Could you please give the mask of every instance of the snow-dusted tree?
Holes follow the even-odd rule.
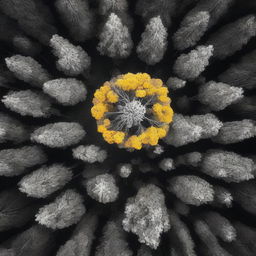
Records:
[[[57,111],[52,107],[52,105],[50,99],[45,95],[39,92],[30,90],[23,90],[21,91],[12,91],[3,97],[2,101],[7,108],[23,116],[31,116],[36,118],[43,117],[48,117]]]
[[[232,190],[232,194],[234,198],[234,201],[238,203],[243,209],[250,213],[255,215],[256,213],[256,186],[254,181],[253,180],[251,181],[244,182],[237,184],[234,185]]]
[[[213,54],[214,49],[212,45],[207,45],[209,46],[199,46],[195,49],[191,51],[187,54],[183,54],[179,56],[175,62],[173,69],[174,73],[180,77],[181,79],[188,80],[193,80],[197,78],[205,69],[209,64],[209,60],[210,58]]]
[[[99,202],[104,204],[113,202],[117,200],[119,193],[119,189],[116,184],[116,182],[112,174],[101,174],[89,179],[84,182],[88,195],[92,198]]]
[[[199,87],[198,99],[201,103],[206,105],[210,107],[211,109],[215,111],[219,111],[224,109],[228,106],[238,101],[243,98],[243,89],[239,87],[234,87],[224,83],[219,83],[212,81],[211,81]]]
[[[72,78],[59,78],[61,79],[56,79],[48,81],[49,82],[44,83],[43,87],[43,91],[49,95],[54,98],[61,104],[69,106],[75,105],[85,100],[86,99],[87,91],[85,85],[80,81],[76,79]]]
[[[241,121],[225,122],[224,124],[221,128],[217,136],[213,138],[213,141],[218,143],[225,144],[230,144],[240,142],[247,139],[254,137],[256,135],[256,131],[255,122],[251,120],[246,120],[246,119]]]
[[[219,81],[229,84],[232,86],[242,87],[243,88],[250,89],[254,89],[256,84],[256,64],[255,66],[256,58],[256,51],[253,51],[243,57],[238,63],[232,64],[230,68],[229,68],[223,73],[218,77]]]
[[[34,225],[17,236],[9,242],[9,246],[12,250],[13,252],[13,256],[15,255],[24,256],[44,256],[49,255],[51,254],[55,244],[55,240],[53,234],[50,230],[43,227],[39,225]]]
[[[101,164],[107,157],[107,151],[102,149],[98,146],[94,145],[89,145],[83,146],[85,145],[81,145],[71,151],[73,151],[73,157],[76,159],[82,160],[82,161],[90,163],[100,162]]]
[[[16,0],[8,0],[10,1],[0,0],[0,9],[7,15],[12,18],[16,20],[21,28],[29,35],[33,37],[43,43],[47,45],[52,35],[56,33],[56,28],[52,24],[53,18],[47,6],[40,0],[22,0],[24,1]]]
[[[236,239],[236,231],[235,229],[228,219],[219,214],[219,213],[211,211],[209,211],[204,214],[204,220],[207,224],[214,235],[219,238],[226,242],[230,242]]]
[[[87,0],[58,0],[55,2],[55,6],[60,15],[60,17],[62,21],[69,31],[70,34],[74,40],[81,42],[83,42],[88,39],[92,37],[92,34],[94,26],[94,16],[93,11],[89,9],[89,5]]]
[[[136,10],[136,14],[140,15],[144,19],[145,23],[147,23],[149,19],[150,19],[156,16],[160,16],[165,26],[169,27],[171,23],[171,16],[174,14],[176,5],[176,1],[172,0],[139,0],[137,1]]]
[[[20,143],[26,141],[29,137],[29,131],[22,123],[15,119],[5,114],[1,113],[0,114],[0,143],[2,143],[10,141],[16,143]]]
[[[73,122],[59,122],[55,123],[51,123],[41,127],[37,129],[33,132],[31,136],[31,140],[41,144],[43,144],[49,147],[58,148],[60,148],[70,146],[76,144],[80,141],[82,140],[86,133],[81,125],[77,123]]]
[[[180,165],[185,165],[194,167],[198,167],[199,166],[202,159],[202,154],[199,152],[192,152],[182,155],[178,156],[175,160],[175,165],[179,166]]]
[[[79,222],[86,210],[83,204],[83,199],[81,195],[74,190],[70,189],[65,191],[61,194],[51,203],[42,207],[36,215],[36,221],[42,225],[52,229],[62,229],[70,226]]]
[[[56,63],[57,69],[65,74],[69,76],[76,76],[81,74],[85,72],[89,68],[91,63],[91,59],[88,55],[83,49],[83,48],[79,46],[75,46],[72,44],[66,39],[58,35],[53,35],[53,36],[50,41],[50,45],[53,49],[53,53],[58,59]]]
[[[138,45],[136,51],[140,59],[150,65],[153,65],[161,61],[164,55],[167,48],[167,30],[164,26],[163,24],[160,16],[158,16],[150,19],[148,24],[147,25],[145,30],[142,34],[141,36],[141,40]]]
[[[183,176],[178,176],[170,179],[169,182],[168,190],[173,193],[181,200],[185,203],[198,206],[213,201],[214,195],[214,191],[212,187],[208,182],[197,176],[189,175],[181,175]]]
[[[33,86],[38,87],[42,87],[43,83],[44,83],[51,79],[49,74],[37,61],[30,57],[26,57],[21,55],[14,55],[14,56],[6,58],[5,59],[6,64],[9,70],[13,73],[15,77]]]
[[[8,177],[17,176],[26,172],[30,170],[28,169],[33,166],[45,163],[47,161],[47,157],[40,147],[36,146],[25,146],[20,148],[14,149],[5,149],[0,151],[0,176],[4,176]]]
[[[19,183],[19,190],[24,193],[31,197],[40,198],[44,198],[48,196],[61,188],[67,183],[71,180],[73,175],[71,170],[65,166],[61,164],[54,164],[49,166],[44,166],[23,177]]]
[[[91,247],[94,239],[94,233],[97,227],[98,222],[98,218],[96,214],[92,212],[89,212],[85,214],[81,220],[77,225],[71,237],[65,244],[60,247],[58,251],[56,256],[90,256],[91,251]]]
[[[172,158],[166,158],[162,159],[159,163],[159,168],[164,171],[167,172],[172,170],[176,168],[175,167],[174,162]]]
[[[201,139],[205,139],[210,138],[217,135],[219,131],[223,124],[216,116],[210,113],[209,114],[201,115],[194,115],[190,117],[191,122],[198,126],[202,127]]]
[[[11,189],[7,189],[9,190],[5,190],[0,193],[0,231],[2,232],[13,228],[17,228],[22,226],[24,225],[34,217],[36,206],[32,204],[31,200],[30,200],[24,195],[17,190]]]
[[[252,159],[246,157],[242,157],[242,156],[232,152],[219,150],[209,150],[204,156],[201,163],[201,171],[206,174],[215,178],[221,179],[227,182],[239,182],[249,180],[254,178],[255,165]]]
[[[143,244],[142,244],[139,249],[137,253],[137,256],[153,256],[152,251],[149,247]]]
[[[228,252],[223,249],[218,242],[217,238],[215,236],[211,231],[209,227],[204,221],[198,220],[194,223],[195,230],[201,240],[206,248],[205,247],[207,255],[222,256],[231,256]]]
[[[190,13],[186,16],[185,17],[181,23],[180,27],[176,33],[173,36],[174,47],[178,50],[181,51],[193,46],[197,43],[204,34],[208,27],[210,17],[209,12],[205,11],[202,11],[198,12],[194,12],[190,14]]]
[[[131,250],[129,249],[128,244],[126,241],[125,233],[123,230],[119,221],[108,221],[104,227],[103,232],[103,236],[102,236],[100,244],[97,246],[95,256],[112,256],[117,255],[128,256],[132,256],[133,254]]]
[[[182,222],[178,215],[173,212],[169,212],[171,227],[170,233],[171,243],[175,241],[174,247],[177,247],[178,251],[180,251],[183,255],[196,256],[195,250],[194,248],[195,246],[193,240],[191,236],[188,228],[184,222]]]
[[[123,164],[119,164],[117,167],[117,171],[120,177],[124,178],[128,178],[131,175],[132,171],[132,164],[128,163],[121,163]]]
[[[188,116],[184,116],[180,114],[174,114],[173,121],[169,130],[168,134],[165,138],[165,142],[176,147],[178,147],[194,142],[198,141],[201,137],[203,131],[202,127],[191,122],[190,118]]]
[[[214,54],[213,52],[214,57],[220,59],[224,59],[232,55],[236,52],[242,49],[243,46],[247,44],[250,39],[256,35],[256,21],[254,15],[248,15],[238,20],[223,27],[218,31],[211,35],[207,43],[208,44],[213,45],[214,49]]]
[[[166,84],[169,89],[174,90],[180,89],[184,87],[185,87],[186,83],[187,82],[183,80],[176,77],[171,77],[167,80]]]
[[[223,187],[219,186],[214,186],[214,199],[213,204],[218,207],[224,207],[222,206],[228,207],[228,208],[232,206],[233,201],[233,197],[230,191]]]
[[[165,200],[164,195],[160,188],[152,184],[150,184],[140,188],[136,196],[128,199],[125,209],[125,217],[123,220],[123,227],[125,231],[132,232],[138,236],[140,242],[144,243],[154,249],[156,249],[160,242],[160,237],[163,232],[167,232],[170,228],[169,218],[165,204]]]
[[[101,53],[99,54],[105,55],[112,58],[125,58],[129,56],[131,52],[133,45],[133,44],[130,33],[128,29],[125,25],[123,25],[121,20],[116,14],[112,13],[111,13],[108,18],[99,36],[100,41],[97,47],[97,50]]]

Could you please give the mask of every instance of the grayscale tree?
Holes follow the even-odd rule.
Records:
[[[116,14],[112,13],[111,13],[102,29],[102,30],[99,36],[99,43],[97,47],[97,49],[100,53],[101,55],[105,55],[112,58],[125,58],[129,56],[131,52],[133,45],[133,44],[130,33],[127,27],[123,24],[121,20]]]
[[[137,256],[153,256],[152,251],[150,248],[151,247],[145,246],[147,245],[142,244],[139,249],[137,253]]]
[[[202,158],[202,154],[199,152],[192,152],[183,155],[179,155],[176,159],[175,157],[175,165],[177,166],[184,165],[188,166],[197,167],[200,165]]]
[[[127,0],[100,0],[99,3],[99,11],[101,15],[106,15],[112,12],[117,13],[127,12],[128,8],[128,4]]]
[[[213,141],[222,144],[228,144],[237,143],[253,137],[256,135],[256,129],[255,122],[251,120],[246,120],[245,118],[245,120],[229,122],[225,122],[219,131],[218,135],[216,137],[212,138]]]
[[[125,231],[133,233],[137,235],[140,242],[145,244],[154,249],[156,249],[160,242],[160,238],[162,233],[167,232],[170,228],[169,218],[165,204],[165,199],[162,190],[155,185],[150,184],[140,188],[135,197],[129,198],[126,204],[125,209],[125,217],[123,220],[123,227]]]
[[[97,146],[92,144],[93,145],[81,145],[76,148],[73,149],[73,157],[76,159],[82,160],[82,161],[90,163],[100,162],[100,163],[104,162],[107,157],[107,151]]]
[[[28,222],[32,220],[36,211],[36,205],[32,204],[32,201],[29,199],[27,197],[17,190],[13,189],[9,189],[2,191],[0,194],[0,230],[1,232],[9,230],[14,228],[18,228],[23,226],[27,224]]]
[[[37,129],[33,132],[31,136],[31,140],[49,147],[56,148],[62,148],[74,145],[75,144],[82,140],[86,133],[81,125],[77,123],[73,122],[58,122],[56,123],[51,123],[41,127]]]
[[[47,204],[41,208],[39,210],[36,216],[35,220],[40,224],[49,228],[54,229],[62,229],[78,223],[86,210],[83,204],[83,199],[81,195],[74,190],[70,189],[65,191],[57,197],[54,201],[49,204]]]
[[[226,83],[232,86],[235,86],[244,88],[249,90],[250,89],[254,89],[256,84],[256,69],[255,65],[256,57],[256,51],[254,51],[242,57],[242,59],[238,62],[233,64],[225,71],[220,75],[219,74],[218,80],[224,83]]]
[[[214,82],[215,81],[211,81],[201,86],[200,86],[198,94],[198,99],[201,103],[210,107],[210,109],[214,110],[215,111],[219,111],[224,109],[228,106],[232,104],[237,102],[243,98],[243,94],[244,92],[242,88],[238,87],[234,87],[227,84]]]
[[[94,240],[95,236],[94,233],[96,230],[98,223],[98,218],[96,214],[92,211],[85,214],[84,215],[81,220],[77,225],[71,237],[65,244],[60,247],[56,255],[57,256],[90,256],[92,244]]]
[[[254,15],[250,15],[243,17],[232,23],[228,24],[210,36],[210,37],[206,44],[213,45],[214,49],[214,54],[213,52],[214,57],[220,59],[224,59],[232,55],[236,52],[242,49],[244,45],[248,43],[250,39],[256,35],[256,21]]]
[[[187,204],[195,205],[198,206],[204,204],[206,204],[212,201],[213,201],[214,195],[214,191],[212,186],[208,182],[201,178],[197,176],[189,175],[179,175],[181,176],[177,176],[170,179],[169,182],[168,190],[173,193],[182,201]]]
[[[112,174],[101,174],[100,175],[96,175],[95,177],[90,178],[84,182],[85,187],[89,196],[99,202],[104,204],[113,202],[117,200],[119,193],[119,189],[116,184],[116,182]]]
[[[122,163],[117,166],[117,171],[120,177],[123,178],[128,178],[131,174],[133,170],[133,168],[132,164],[128,163]]]
[[[11,91],[6,95],[3,97],[2,101],[5,106],[6,107],[11,110],[23,116],[31,116],[36,118],[43,117],[48,117],[55,113],[57,113],[55,109],[53,107],[52,109],[52,104],[49,97],[39,92],[30,90],[24,90],[20,91]]]
[[[128,243],[126,240],[125,234],[119,221],[114,221],[112,220],[107,222],[103,229],[103,235],[99,244],[96,249],[95,256],[110,256],[117,255],[128,256],[132,256],[133,254],[128,245]]]
[[[11,142],[16,143],[20,143],[25,141],[29,139],[29,129],[19,121],[3,113],[0,113],[0,143]]]
[[[20,148],[12,149],[4,149],[0,151],[0,176],[4,176],[8,177],[17,176],[25,173],[28,172],[31,167],[45,163],[47,161],[47,157],[46,155],[39,146],[25,146]]]
[[[136,51],[140,59],[145,62],[149,65],[153,65],[161,61],[166,51],[168,42],[167,41],[167,34],[168,36],[167,30],[164,26],[163,24],[160,16],[158,16],[150,19],[144,31],[141,36],[141,40],[138,45]]]
[[[180,215],[184,216],[188,216],[190,212],[190,206],[181,201],[182,200],[176,199],[174,202],[173,208],[174,212],[175,212]]]
[[[201,11],[197,12],[194,12],[190,14],[190,13],[186,16],[185,17],[181,23],[179,28],[173,36],[173,41],[175,49],[182,51],[188,48],[196,45],[196,44],[204,34],[208,27],[210,16],[209,12],[205,11]]]
[[[36,170],[31,173],[24,176],[19,182],[19,190],[22,192],[27,194],[27,196],[37,198],[45,198],[62,188],[66,184],[71,180],[73,175],[71,169],[61,164],[53,164],[49,166],[44,166]]]
[[[173,68],[174,73],[182,79],[191,81],[196,79],[205,69],[209,64],[209,60],[210,58],[213,54],[214,48],[211,44],[207,46],[199,46],[195,49],[191,51],[187,54],[183,54],[178,57],[175,62]]]
[[[58,79],[51,80],[43,84],[43,91],[47,94],[54,98],[61,104],[67,106],[72,106],[77,104],[85,100],[87,95],[87,90],[85,86],[82,81],[80,81],[74,78],[60,78]]]
[[[252,159],[242,156],[233,152],[218,150],[207,151],[203,157],[201,164],[201,171],[206,174],[215,178],[223,180],[227,182],[236,182],[238,183],[242,181],[246,181],[254,178],[255,165]]]
[[[219,207],[224,207],[222,206],[229,208],[232,206],[233,202],[233,197],[230,191],[227,189],[223,187],[219,186],[214,186],[214,198],[213,205]]]
[[[53,53],[58,59],[56,63],[57,69],[65,74],[69,76],[76,76],[84,73],[89,68],[91,63],[91,59],[81,46],[75,46],[72,44],[66,39],[56,34],[51,38],[50,42],[50,46],[51,46],[53,50]]]
[[[175,169],[175,165],[173,159],[171,158],[165,158],[161,160],[158,165],[159,165],[159,168],[164,171],[167,172]]]
[[[182,88],[186,86],[186,81],[183,80],[176,77],[171,77],[167,80],[166,84],[169,89],[173,90],[177,90]]]
[[[69,32],[69,33],[74,40],[81,42],[83,42],[89,39],[93,36],[93,31],[95,23],[95,19],[93,11],[89,8],[89,5],[87,0],[58,0],[55,2],[55,6],[58,12],[63,23],[67,28]]]
[[[19,55],[15,55],[13,56],[5,59],[6,64],[9,70],[13,73],[15,77],[33,86],[38,87],[42,87],[42,85],[46,82],[51,79],[51,78],[49,74],[37,61],[30,57],[27,57]]]

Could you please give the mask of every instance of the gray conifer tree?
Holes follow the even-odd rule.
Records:
[[[202,154],[199,152],[193,152],[178,156],[175,160],[175,164],[176,166],[185,165],[194,167],[198,167],[200,165],[202,158]]]
[[[233,202],[233,197],[230,191],[227,189],[223,187],[219,186],[214,186],[214,198],[213,205],[219,207],[226,207],[230,208],[232,206]]]
[[[101,15],[106,15],[112,12],[115,13],[120,13],[127,12],[128,8],[128,4],[127,0],[100,0],[99,3],[99,11]]]
[[[58,59],[56,63],[57,69],[65,74],[69,76],[76,76],[81,74],[85,72],[90,67],[91,61],[90,57],[88,55],[83,49],[83,48],[79,46],[75,46],[72,44],[66,39],[56,34],[53,36],[50,41],[50,45],[53,49],[53,53]]]
[[[69,31],[69,33],[74,40],[81,42],[83,42],[91,38],[93,34],[94,24],[95,26],[95,20],[93,11],[89,8],[89,5],[87,0],[58,0],[55,2],[55,6],[60,15],[60,17],[62,21]]]
[[[111,13],[108,18],[99,36],[100,41],[97,47],[97,49],[100,53],[101,55],[105,55],[112,58],[125,58],[129,56],[131,52],[133,45],[133,44],[130,33],[128,29],[125,25],[123,25],[121,20],[116,14],[112,13]]]
[[[8,177],[17,176],[25,173],[28,172],[31,167],[45,163],[47,161],[47,157],[46,155],[39,146],[25,146],[20,148],[14,149],[4,149],[0,151],[0,176],[4,176]]]
[[[180,89],[186,86],[186,81],[183,80],[176,77],[169,77],[169,78],[166,83],[167,87],[172,90],[175,90]]]
[[[85,100],[87,95],[87,91],[85,85],[80,81],[74,78],[61,78],[57,79],[51,80],[43,84],[43,91],[52,97],[56,99],[59,103],[63,105],[70,106],[75,105]]]
[[[150,19],[148,25],[147,23],[146,28],[144,32],[142,33],[141,40],[138,45],[136,51],[140,59],[150,65],[153,65],[161,61],[164,55],[167,48],[167,30],[164,26],[163,24],[160,16],[158,16]]]
[[[80,124],[73,122],[58,122],[56,123],[51,123],[41,127],[37,129],[33,132],[31,136],[31,140],[41,144],[43,144],[49,147],[55,148],[59,148],[66,147],[76,144],[85,136],[86,132],[85,132]]]
[[[83,199],[81,195],[74,190],[70,189],[65,191],[61,194],[51,203],[46,205],[39,209],[38,213],[36,215],[36,221],[40,224],[52,229],[62,229],[70,226],[79,222],[86,210],[83,204]]]
[[[248,43],[250,39],[256,35],[256,20],[254,15],[248,15],[238,20],[223,27],[218,31],[211,35],[209,39],[206,44],[213,45],[214,49],[214,54],[213,52],[214,57],[220,59],[224,59],[232,55],[236,52],[242,49],[242,47]]]
[[[187,54],[183,54],[178,57],[174,64],[173,69],[174,73],[178,75],[181,79],[188,80],[193,80],[197,78],[205,69],[209,64],[209,60],[210,58],[213,54],[214,49],[212,45],[208,45],[210,46],[198,46],[198,47]]]

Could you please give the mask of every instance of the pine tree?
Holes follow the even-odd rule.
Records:
[[[91,38],[93,34],[94,24],[95,26],[95,21],[94,14],[92,10],[90,10],[89,5],[87,0],[58,0],[55,2],[55,6],[60,15],[62,21],[69,31],[69,33],[74,40],[81,42],[83,42]]]
[[[185,203],[198,206],[213,201],[214,192],[212,186],[208,182],[197,176],[189,175],[182,175],[170,179],[169,182],[168,190],[173,193],[181,200]]]
[[[74,190],[70,189],[65,191],[61,194],[51,203],[46,205],[39,209],[39,211],[36,215],[36,221],[40,224],[52,229],[62,229],[70,226],[79,222],[86,210],[83,204],[83,197]]]
[[[215,178],[221,179],[227,182],[235,182],[240,183],[238,182],[249,180],[254,178],[254,171],[255,167],[254,163],[252,159],[246,157],[242,157],[242,156],[232,152],[219,150],[215,150],[211,151],[207,151],[204,156],[202,160],[201,167],[201,171],[206,174]]]
[[[11,189],[7,189],[9,190],[5,190],[0,193],[0,230],[1,232],[9,230],[15,228],[21,227],[23,226],[32,219],[33,219],[36,209],[36,205],[32,204],[33,202],[24,195],[17,190]]]
[[[112,174],[102,174],[101,175],[97,175],[94,177],[90,178],[84,182],[85,188],[86,186],[87,193],[89,196],[99,202],[104,204],[113,202],[117,200],[119,193],[119,189],[116,184],[116,182]]]
[[[237,143],[253,137],[256,135],[256,131],[255,122],[251,120],[246,120],[246,119],[241,121],[225,122],[221,128],[217,136],[213,138],[213,141],[222,144],[228,144]]]
[[[214,49],[214,57],[220,59],[224,59],[232,55],[236,52],[242,49],[242,47],[248,43],[250,39],[256,35],[256,21],[254,15],[248,15],[238,20],[223,27],[218,31],[211,35],[209,39],[206,44],[213,45]]]
[[[24,193],[31,197],[39,198],[43,198],[47,197],[53,193],[60,189],[67,183],[71,180],[73,175],[71,170],[65,166],[61,164],[54,164],[49,166],[44,166],[36,170],[31,173],[26,175],[20,180],[19,185],[19,190]]]
[[[243,89],[239,87],[234,87],[227,84],[214,82],[215,81],[211,81],[199,87],[198,99],[201,103],[206,105],[210,107],[211,109],[215,111],[219,111],[224,109],[228,106],[238,101],[243,98]]]
[[[125,58],[129,56],[131,52],[133,45],[133,44],[130,33],[128,29],[125,25],[123,25],[121,20],[116,14],[112,13],[111,13],[108,18],[99,36],[100,41],[97,47],[97,49],[100,53],[101,55],[105,55],[112,58]]]
[[[13,73],[15,77],[33,86],[38,87],[42,87],[43,84],[49,80],[50,80],[50,76],[48,73],[37,61],[30,57],[27,57],[19,55],[15,55],[13,56],[5,59],[6,64],[9,70]]]
[[[75,105],[85,100],[87,95],[87,91],[85,85],[80,81],[76,79],[72,78],[59,78],[61,79],[56,79],[48,81],[49,82],[44,83],[43,87],[43,91],[52,97],[56,99],[59,103],[63,105],[70,106]]]
[[[90,67],[91,61],[90,57],[88,55],[83,49],[83,48],[79,46],[75,46],[72,44],[66,39],[58,35],[53,35],[53,36],[50,41],[50,45],[53,49],[53,53],[58,59],[56,63],[57,69],[65,74],[69,76],[75,76],[79,75],[83,73]]]
[[[50,99],[45,95],[40,93],[40,92],[29,90],[24,90],[20,91],[12,91],[3,97],[2,101],[6,107],[13,111],[18,113],[23,116],[31,116],[36,118],[43,117],[48,117],[54,113],[55,111],[56,110],[52,108],[52,105]]]
[[[145,62],[149,65],[153,65],[157,63],[162,60],[163,57],[167,48],[167,31],[163,24],[161,19],[159,15],[150,19],[148,24],[147,25],[145,30],[142,34],[140,43],[138,45],[136,51],[140,59]]]
[[[85,146],[81,145],[76,148],[73,149],[73,157],[76,159],[82,160],[82,161],[90,163],[100,162],[100,163],[104,162],[107,157],[107,151],[102,149],[99,147],[95,145],[87,145]]]
[[[160,242],[160,237],[163,232],[167,232],[170,228],[169,218],[165,204],[164,195],[160,188],[152,184],[150,184],[140,188],[136,196],[128,199],[125,209],[125,217],[123,220],[123,227],[125,231],[130,232],[130,231],[138,236],[140,243],[144,243],[150,247],[156,249]]]
[[[49,147],[56,148],[61,148],[70,146],[78,143],[85,136],[86,132],[85,132],[80,124],[73,122],[58,122],[56,123],[51,123],[41,127],[37,129],[33,132],[31,136],[31,140]]]
[[[233,86],[241,87],[247,89],[254,89],[256,84],[256,69],[255,65],[256,57],[256,51],[254,51],[242,57],[242,59],[237,63],[233,64],[223,73],[218,77],[219,81],[229,84]]]
[[[213,54],[214,49],[212,45],[208,45],[210,46],[198,46],[198,47],[187,54],[183,54],[179,56],[175,62],[173,69],[174,73],[178,75],[181,79],[188,80],[193,80],[197,78],[205,69],[209,64],[209,60],[210,58]]]
[[[10,141],[16,143],[20,143],[26,141],[28,138],[29,140],[29,131],[22,123],[15,119],[5,114],[1,113],[0,114],[0,143],[8,142]]]
[[[20,148],[14,149],[4,149],[0,151],[0,176],[4,176],[8,177],[17,176],[22,174],[28,172],[31,167],[45,163],[47,161],[47,157],[46,155],[39,146],[25,146]]]

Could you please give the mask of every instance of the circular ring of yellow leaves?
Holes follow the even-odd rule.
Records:
[[[110,144],[114,144],[115,143],[124,147],[140,150],[144,144],[154,146],[158,144],[159,139],[164,138],[167,134],[169,127],[169,125],[172,121],[173,115],[173,111],[170,105],[171,100],[168,96],[168,89],[163,84],[162,80],[151,78],[149,74],[145,73],[139,73],[135,74],[131,73],[127,73],[127,74],[119,76],[108,82],[105,82],[100,88],[95,91],[93,101],[93,106],[91,109],[91,114],[97,121],[97,128],[98,132],[102,133],[104,140]],[[119,96],[114,92],[113,87],[117,87],[124,91],[134,91],[136,97],[141,98],[152,96],[156,96],[156,101],[151,109],[155,120],[164,124],[160,127],[151,126],[146,129],[139,135],[128,136],[125,132],[119,131],[109,130],[111,125],[111,121],[105,117],[105,113],[113,111],[113,105],[119,101]]]

